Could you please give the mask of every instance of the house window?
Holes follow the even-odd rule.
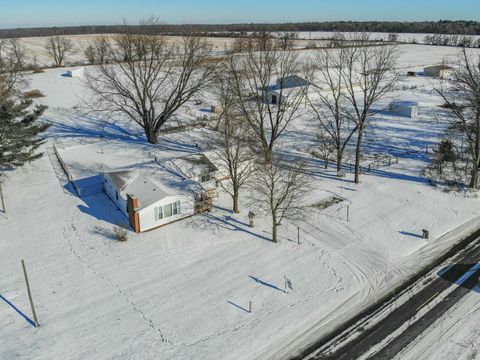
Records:
[[[161,206],[156,208],[155,207],[156,217],[156,221],[163,219],[164,215],[163,217],[163,207]]]
[[[172,204],[173,208],[173,215],[177,215],[181,213],[180,202],[181,201],[178,201]]]
[[[164,218],[171,217],[172,215],[172,204],[168,204],[163,206],[163,214]]]
[[[155,208],[155,217],[156,221],[157,221],[176,215],[181,214],[181,208],[180,201],[178,201],[173,203],[158,207]]]
[[[212,175],[209,173],[205,174],[201,176],[201,181],[202,183],[210,181],[212,179]]]

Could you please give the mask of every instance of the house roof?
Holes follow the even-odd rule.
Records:
[[[168,196],[171,194],[144,175],[134,170],[124,170],[120,171],[107,173],[118,191],[126,197],[127,194],[135,196],[139,202],[139,208],[143,209]]]
[[[427,67],[424,69],[430,69],[445,70],[449,70],[453,69],[453,68],[447,65],[442,64],[440,65],[436,65]]]
[[[418,103],[414,101],[395,100],[390,103],[390,107],[401,107],[410,108],[417,107],[418,105]]]

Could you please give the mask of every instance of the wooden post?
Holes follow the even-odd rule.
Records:
[[[297,227],[297,240],[299,246],[300,244],[300,227]]]
[[[30,288],[28,278],[24,260],[22,259],[21,261],[25,278],[28,295],[32,311],[35,323],[35,327],[39,327],[40,326],[38,321],[34,306]]]
[[[349,204],[347,207],[347,223],[349,220]]]
[[[2,184],[0,182],[0,198],[2,205],[2,212],[5,213],[6,213],[5,203],[4,200]]]
[[[249,305],[249,313],[253,312],[252,311],[252,303],[250,300]]]

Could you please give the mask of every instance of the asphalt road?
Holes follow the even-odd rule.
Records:
[[[441,271],[434,280],[413,296],[405,303],[391,311],[387,316],[374,326],[364,331],[351,342],[332,353],[322,353],[311,359],[353,360],[357,359],[368,351],[371,347],[376,345],[393,333],[402,325],[409,322],[419,311],[432,302],[443,292],[453,286],[454,290],[418,320],[411,324],[408,328],[379,351],[368,358],[374,360],[384,360],[391,359],[438,319],[442,317],[450,308],[477,285],[480,272],[480,266],[471,270],[480,260],[480,240],[474,246],[455,257],[455,262],[452,266]],[[466,279],[461,285],[454,284],[460,280]]]

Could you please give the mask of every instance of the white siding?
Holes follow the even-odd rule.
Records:
[[[193,196],[182,195],[176,196],[172,195],[165,198],[151,205],[146,208],[139,211],[140,231],[143,232],[169,223],[189,216],[194,215],[195,211],[194,200]],[[169,217],[157,220],[156,219],[156,208],[176,202],[176,201],[180,201],[180,205],[181,213],[177,215],[173,215]]]
[[[110,198],[117,206],[128,219],[127,203],[127,199],[122,197],[122,193],[118,192],[118,200],[117,197],[117,190],[115,187],[108,174],[104,174],[102,179],[105,192]]]

